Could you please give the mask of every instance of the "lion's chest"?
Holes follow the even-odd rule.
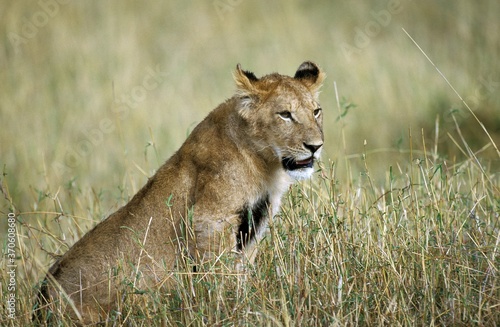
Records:
[[[237,249],[241,251],[241,250],[263,234],[267,227],[268,219],[270,216],[274,216],[278,211],[280,206],[282,196],[292,182],[288,176],[278,171],[269,181],[265,186],[265,190],[261,194],[251,201],[249,201],[237,212],[239,217],[240,221],[236,237],[237,241]]]
[[[240,251],[252,241],[254,240],[256,235],[265,227],[266,221],[270,214],[270,204],[269,195],[265,195],[252,204],[246,204],[238,213],[240,223],[237,234],[237,249]]]

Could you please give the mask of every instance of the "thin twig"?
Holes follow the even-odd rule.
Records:
[[[491,143],[495,149],[500,158],[500,151],[496,145],[494,141],[482,122],[478,118],[473,111],[458,92],[449,81],[446,77],[439,69],[429,57],[425,52],[403,27],[402,29],[404,32],[421,52],[432,65],[458,97],[465,106],[476,120],[484,131],[488,137]]]

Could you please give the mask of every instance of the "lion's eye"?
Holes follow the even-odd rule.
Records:
[[[288,111],[278,112],[279,117],[287,121],[291,121],[292,120],[292,116],[291,112]]]
[[[318,108],[314,110],[314,114],[315,118],[317,118],[321,115],[322,109],[320,108]]]

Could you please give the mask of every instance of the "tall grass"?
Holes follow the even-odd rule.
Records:
[[[248,266],[245,273],[232,270],[231,257],[226,255],[193,273],[189,266],[174,273],[175,287],[167,294],[153,290],[127,299],[120,309],[115,323],[185,325],[315,326],[334,325],[399,325],[406,326],[459,325],[495,326],[500,318],[498,307],[500,298],[498,269],[499,265],[498,250],[500,239],[498,180],[492,181],[471,161],[452,166],[425,156],[403,171],[393,168],[388,169],[384,186],[376,187],[370,179],[369,165],[364,177],[356,183],[344,184],[335,177],[335,164],[324,162],[314,180],[293,186],[285,198],[281,214],[271,222],[269,234],[260,245],[260,253],[254,266]],[[34,264],[36,248],[67,244],[57,229],[23,222],[19,227],[20,245],[18,262],[28,269]],[[3,319],[3,324],[20,325],[29,324],[36,290],[34,280],[19,280],[18,316],[15,321]],[[36,241],[32,247],[22,236],[29,236]],[[78,231],[77,223],[72,223],[68,229]],[[2,282],[3,294],[8,292]]]
[[[314,179],[292,187],[261,246],[257,261],[244,275],[231,270],[228,256],[194,274],[187,269],[176,272],[177,286],[168,295],[152,290],[127,300],[116,317],[119,323],[165,325],[250,325],[293,326],[358,325],[459,325],[498,326],[500,295],[498,275],[500,232],[499,160],[487,132],[499,147],[499,23],[499,2],[400,1],[400,8],[350,56],[341,47],[356,45],[358,33],[377,21],[374,15],[389,9],[389,2],[266,2],[220,1],[196,3],[175,2],[141,3],[122,1],[59,4],[49,16],[43,4],[27,1],[1,2],[0,93],[0,163],[3,174],[0,213],[5,218],[10,210],[16,213],[16,319],[7,319],[7,301],[0,302],[0,325],[29,325],[37,286],[52,262],[94,225],[125,203],[182,142],[196,123],[233,92],[231,73],[237,63],[259,75],[275,71],[291,75],[303,60],[315,60],[329,74],[321,96],[325,117],[325,155]],[[439,67],[486,128],[487,134],[404,33],[401,28],[407,30]],[[10,296],[8,269],[1,270],[2,300]],[[27,35],[25,28],[44,13],[49,17]],[[2,249],[6,255],[9,239],[1,232]],[[13,35],[24,37],[26,42],[15,46]],[[8,231],[6,219],[1,219],[1,230]],[[1,265],[6,268],[8,257],[3,255]]]

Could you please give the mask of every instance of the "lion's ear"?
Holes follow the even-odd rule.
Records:
[[[317,96],[324,80],[326,76],[324,72],[314,63],[309,61],[305,61],[298,68],[293,78],[300,80],[306,87],[308,87],[312,94]]]
[[[242,69],[240,64],[238,64],[235,71],[233,75],[237,88],[237,96],[241,99],[242,107],[248,107],[252,104],[254,100],[258,95],[260,93],[255,85],[256,82],[258,82],[258,78],[251,72],[243,70]]]
[[[236,69],[234,73],[234,77],[236,84],[239,89],[244,89],[251,92],[255,91],[255,86],[254,88],[253,83],[257,82],[258,78],[252,72],[246,71],[242,69],[240,64],[237,64]]]

